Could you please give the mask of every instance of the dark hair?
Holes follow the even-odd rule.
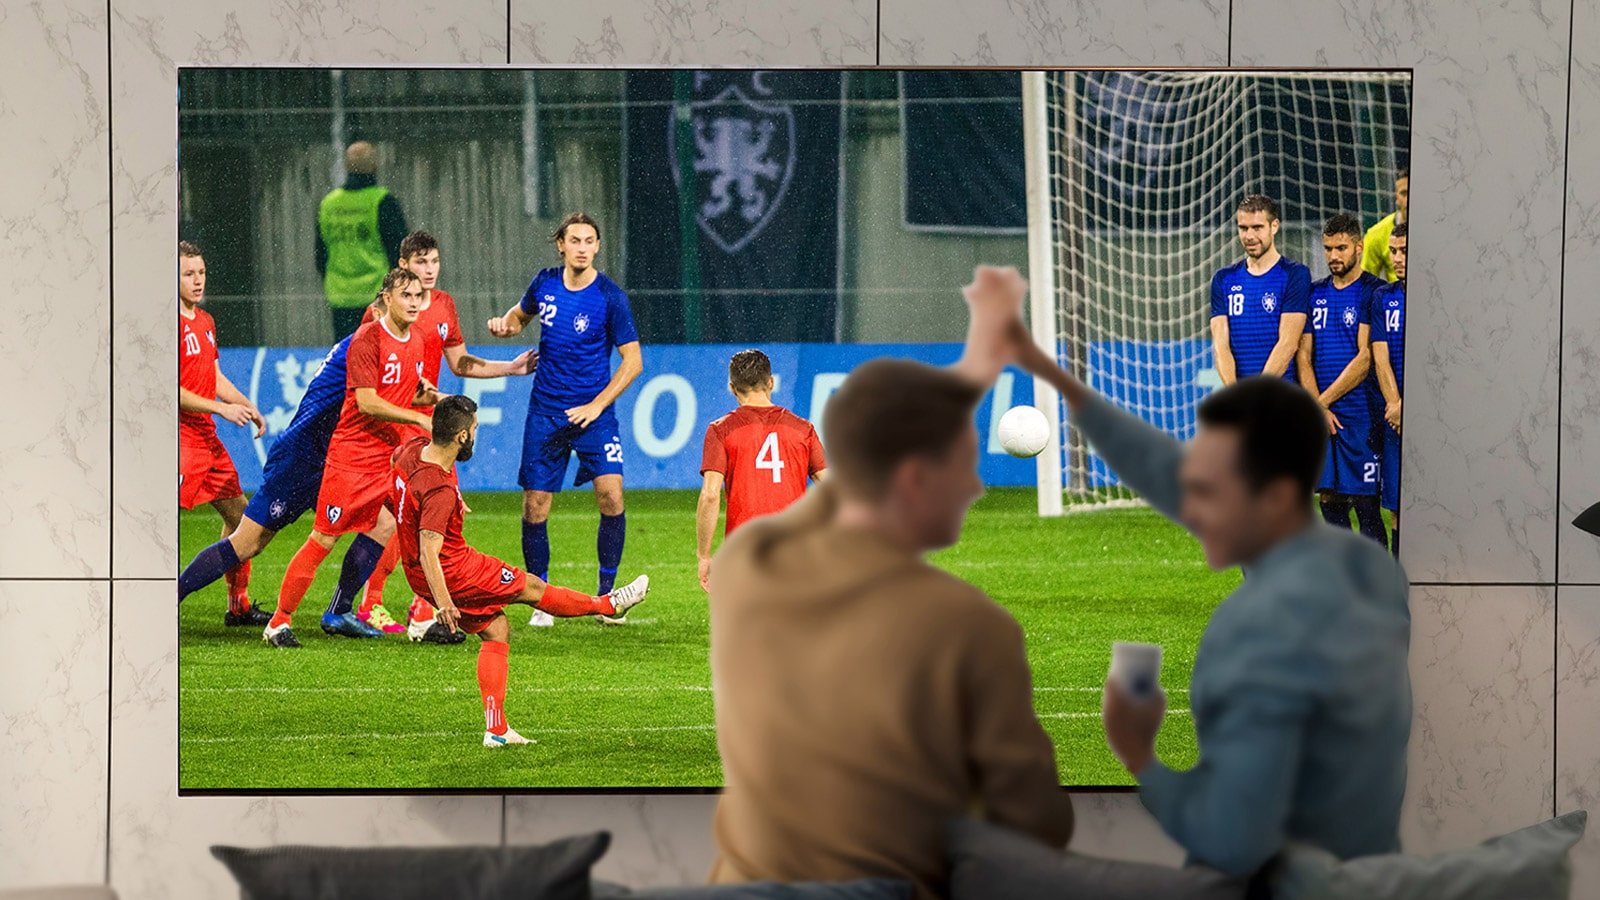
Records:
[[[1399,237],[1403,238],[1407,237],[1408,227],[1408,223],[1404,222],[1396,223],[1391,232],[1391,237]]]
[[[408,260],[411,256],[429,251],[438,249],[437,240],[428,232],[421,230],[417,230],[407,234],[400,244],[398,256],[402,260]]]
[[[839,480],[847,492],[870,498],[881,498],[897,465],[913,457],[942,458],[965,431],[974,428],[973,415],[985,390],[952,372],[903,359],[880,358],[866,362],[853,371],[826,404],[823,421],[830,480]]]
[[[743,393],[760,388],[772,377],[770,360],[765,353],[757,349],[747,349],[734,354],[729,363],[729,383],[733,390]]]
[[[1245,197],[1238,208],[1238,212],[1265,212],[1268,216],[1269,221],[1280,221],[1279,209],[1276,203],[1270,198],[1261,194],[1250,194]]]
[[[580,212],[575,212],[567,215],[559,224],[551,236],[552,243],[556,243],[564,239],[568,228],[573,225],[582,224],[587,225],[594,229],[597,241],[600,236],[600,230],[596,221],[586,213]]]
[[[1322,232],[1325,237],[1331,237],[1339,235],[1348,235],[1353,236],[1358,244],[1362,241],[1363,233],[1360,222],[1355,216],[1345,213],[1338,213],[1327,219]]]
[[[194,244],[188,241],[180,240],[178,244],[178,251],[180,259],[186,257],[200,257],[203,255],[200,249]]]
[[[432,411],[432,442],[443,445],[453,442],[457,433],[466,430],[470,430],[478,405],[472,398],[464,395],[448,395],[439,400]]]
[[[1409,179],[1409,167],[1407,166],[1399,169],[1395,180],[1397,181],[1401,179]]]
[[[1240,432],[1239,469],[1252,491],[1258,491],[1279,478],[1290,477],[1302,493],[1309,495],[1317,484],[1328,445],[1328,423],[1320,407],[1306,390],[1274,376],[1247,377],[1206,397],[1198,407],[1198,420],[1204,426],[1233,428]]]
[[[386,274],[380,289],[380,295],[388,293],[413,281],[420,282],[420,276],[406,268],[395,267]]]

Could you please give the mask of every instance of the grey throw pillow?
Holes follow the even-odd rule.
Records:
[[[883,879],[868,879],[848,882],[783,883],[767,882],[689,887],[653,888],[633,890],[601,882],[595,884],[594,900],[612,900],[616,898],[638,898],[642,900],[912,900],[915,891],[909,882]]]
[[[388,900],[449,897],[466,900],[590,900],[590,869],[609,847],[610,833],[601,832],[534,846],[453,846],[410,848],[334,848],[287,846],[252,849],[214,845],[210,851],[227,866],[239,884],[243,900]]]
[[[1341,861],[1319,848],[1293,844],[1280,855],[1270,875],[1274,900],[1502,900],[1564,900],[1569,896],[1571,879],[1568,852],[1584,834],[1587,813],[1578,811],[1457,851],[1426,857],[1392,854]]]
[[[950,900],[1032,900],[1043,897],[1072,898],[1076,900],[1143,900],[1160,897],[1175,900],[1239,900],[1245,896],[1245,884],[1205,867],[1176,868],[1098,858],[1052,848],[1030,837],[996,825],[970,819],[954,819],[946,828],[946,849],[951,865]]]

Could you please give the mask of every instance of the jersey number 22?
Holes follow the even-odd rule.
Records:
[[[778,436],[775,432],[768,434],[756,458],[755,465],[758,470],[766,469],[772,471],[772,483],[777,484],[782,482],[781,473],[786,464],[781,460],[778,441]]]

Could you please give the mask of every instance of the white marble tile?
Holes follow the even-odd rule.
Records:
[[[0,453],[14,462],[0,473],[0,575],[12,577],[108,577],[111,481],[105,462],[110,430],[108,288],[108,128],[105,5],[91,0],[45,4],[0,0],[0,82],[12,87],[0,95],[0,127],[6,134],[5,177],[0,179],[0,233],[6,236],[9,297],[0,338],[0,379],[8,397]]]
[[[512,0],[512,61],[521,64],[626,65],[866,65],[875,62],[875,7],[872,0],[840,0],[764,2],[753,0],[655,0],[641,3],[628,0],[598,0],[584,5],[579,15],[569,7],[540,0]]]
[[[594,870],[595,877],[636,887],[703,884],[715,855],[710,829],[716,802],[715,795],[608,795],[574,796],[556,795],[539,797],[515,796],[508,798],[506,809],[506,838],[509,843],[537,843],[580,832],[606,830],[612,833],[611,847]]]
[[[1562,360],[1560,507],[1558,517],[1560,548],[1559,581],[1600,583],[1600,539],[1572,527],[1571,519],[1592,504],[1600,502],[1600,303],[1595,302],[1593,286],[1600,282],[1600,168],[1589,162],[1600,157],[1600,4],[1579,2],[1575,9],[1569,131],[1569,163],[1567,175]]]
[[[1291,12],[1273,0],[1238,0],[1233,7],[1234,64],[1281,66],[1415,66],[1410,196],[1412,223],[1407,346],[1407,387],[1402,490],[1403,558],[1413,579],[1431,581],[1554,581],[1557,409],[1557,375],[1552,350],[1557,341],[1569,5],[1523,0],[1465,6],[1445,0],[1297,2]]]
[[[1555,620],[1552,587],[1414,587],[1411,593],[1412,631],[1410,667],[1414,700],[1414,721],[1408,757],[1408,788],[1402,822],[1402,841],[1407,852],[1428,853],[1461,847],[1550,818],[1553,796]]]
[[[113,178],[112,182],[116,357],[112,424],[115,467],[113,564],[116,577],[168,577],[176,574],[176,348],[172,317],[176,263],[176,67],[181,64],[436,64],[504,62],[506,10],[503,0],[377,2],[354,0],[324,4],[306,2],[220,3],[186,0],[117,0],[112,9]]]
[[[227,896],[236,890],[225,868],[211,857],[207,847],[218,843],[247,846],[305,843],[337,846],[499,844],[502,803],[500,796],[443,797],[227,798],[178,798],[177,654],[172,581],[116,582],[117,622],[112,646],[110,832],[110,880],[123,899]],[[272,754],[264,750],[258,764],[272,765]]]
[[[1141,0],[1131,3],[1108,0],[1077,0],[1067,3],[1042,0],[882,0],[882,65],[1191,66],[1219,66],[1227,64],[1229,4],[1226,0]]]
[[[1590,813],[1589,827],[1583,840],[1573,851],[1574,879],[1573,897],[1600,897],[1600,587],[1558,587],[1556,711],[1556,807],[1559,814],[1582,808]]]
[[[102,881],[104,877],[106,841],[108,662],[110,636],[108,584],[94,581],[0,582],[0,746],[4,747],[6,764],[0,772],[0,845],[0,888]]]
[[[1164,833],[1159,824],[1145,809],[1135,793],[1074,793],[1072,797],[1076,823],[1070,849],[1081,853],[1116,859],[1167,865],[1181,865],[1184,859],[1184,851]]]

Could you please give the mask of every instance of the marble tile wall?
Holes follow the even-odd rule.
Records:
[[[228,890],[227,874],[203,851],[210,842],[479,842],[535,840],[586,827],[610,827],[618,840],[600,875],[637,884],[693,881],[709,863],[710,798],[698,796],[199,799],[174,797],[176,643],[170,620],[175,565],[173,359],[170,314],[178,63],[709,64],[1415,66],[1413,307],[1404,507],[1407,565],[1415,580],[1413,673],[1418,704],[1404,836],[1414,850],[1457,846],[1571,807],[1600,811],[1594,659],[1600,617],[1600,566],[1600,543],[1564,523],[1600,495],[1599,315],[1586,287],[1600,277],[1600,184],[1587,160],[1600,150],[1600,5],[1591,0],[1466,4],[1441,0],[1042,2],[907,0],[756,3],[750,0],[592,4],[582,16],[529,0],[270,2],[252,4],[165,0],[0,2],[0,122],[12,123],[0,185],[0,215],[17,279],[0,339],[0,385],[51,412],[34,423],[27,403],[7,403],[0,446],[25,464],[0,471],[0,656],[9,690],[0,695],[0,734],[64,725],[98,737],[66,753],[31,736],[4,744],[34,778],[14,785],[0,818],[0,857],[30,861],[0,874],[0,886],[106,878],[128,897],[212,896]],[[1128,858],[1174,860],[1178,852],[1127,795],[1082,796],[1078,848]],[[1600,895],[1600,845],[1590,838],[1578,851],[1579,896]],[[35,848],[65,844],[72,850],[43,864]]]

